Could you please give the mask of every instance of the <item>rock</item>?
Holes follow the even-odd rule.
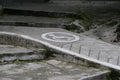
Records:
[[[83,27],[81,23],[79,20],[75,20],[75,21],[70,24],[72,24],[78,27],[83,31],[85,31],[84,25]]]
[[[66,26],[65,29],[75,32],[80,33],[80,32],[84,32],[85,30],[85,28],[79,20],[76,20],[67,25],[64,26]]]

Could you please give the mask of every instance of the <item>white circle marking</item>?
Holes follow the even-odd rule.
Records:
[[[70,33],[62,32],[47,32],[49,33],[45,33],[41,35],[42,38],[50,41],[59,42],[74,42],[80,39],[79,36],[74,35]]]

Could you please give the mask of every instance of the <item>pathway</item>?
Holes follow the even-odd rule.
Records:
[[[81,35],[67,31],[63,29],[57,28],[40,28],[26,27],[22,27],[6,26],[1,26],[0,28],[1,32],[10,32],[22,35],[26,35],[22,37],[24,37],[30,39],[31,39],[40,43],[44,45],[57,51],[64,52],[62,53],[68,54],[79,57],[79,58],[84,59],[91,62],[105,66],[115,69],[120,70],[120,56],[119,51],[120,53],[120,47],[101,41],[90,38],[83,35]],[[56,33],[49,33],[48,35],[48,32],[58,32]],[[58,33],[59,31],[60,33],[60,34]],[[9,33],[8,33],[9,35],[11,34]],[[69,40],[68,41],[68,42],[65,41]],[[42,35],[43,37],[40,36]]]

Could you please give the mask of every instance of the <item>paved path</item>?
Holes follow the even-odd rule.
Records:
[[[30,36],[26,38],[29,38],[35,40],[49,47],[58,51],[64,52],[64,53],[80,57],[80,58],[90,61],[112,68],[119,70],[120,70],[120,47],[101,41],[90,38],[83,35],[81,35],[67,31],[62,29],[56,28],[37,28],[25,27],[21,27],[5,26],[1,26],[0,29],[2,33],[2,31],[6,32],[10,32],[22,35]],[[54,41],[50,41],[42,38],[41,35],[45,33],[49,33],[47,32],[64,32],[76,35],[77,36],[81,39],[80,40],[73,42],[59,42],[59,40],[55,42]],[[46,35],[50,37],[48,38],[52,38],[49,36],[54,36],[52,35]],[[58,37],[62,36],[58,34]],[[69,34],[67,37],[71,37]],[[60,40],[64,41],[63,39]],[[62,38],[64,38],[63,36]]]

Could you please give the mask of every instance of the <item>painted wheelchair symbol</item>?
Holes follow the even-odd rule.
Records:
[[[56,36],[56,35],[52,33],[53,34],[49,34],[50,37],[51,35],[52,39],[57,40],[67,40],[69,41],[75,38],[72,37],[64,36]]]
[[[63,32],[47,32],[49,33],[45,33],[41,35],[42,38],[50,41],[59,42],[73,42],[79,40],[79,37],[75,35],[69,33]]]

